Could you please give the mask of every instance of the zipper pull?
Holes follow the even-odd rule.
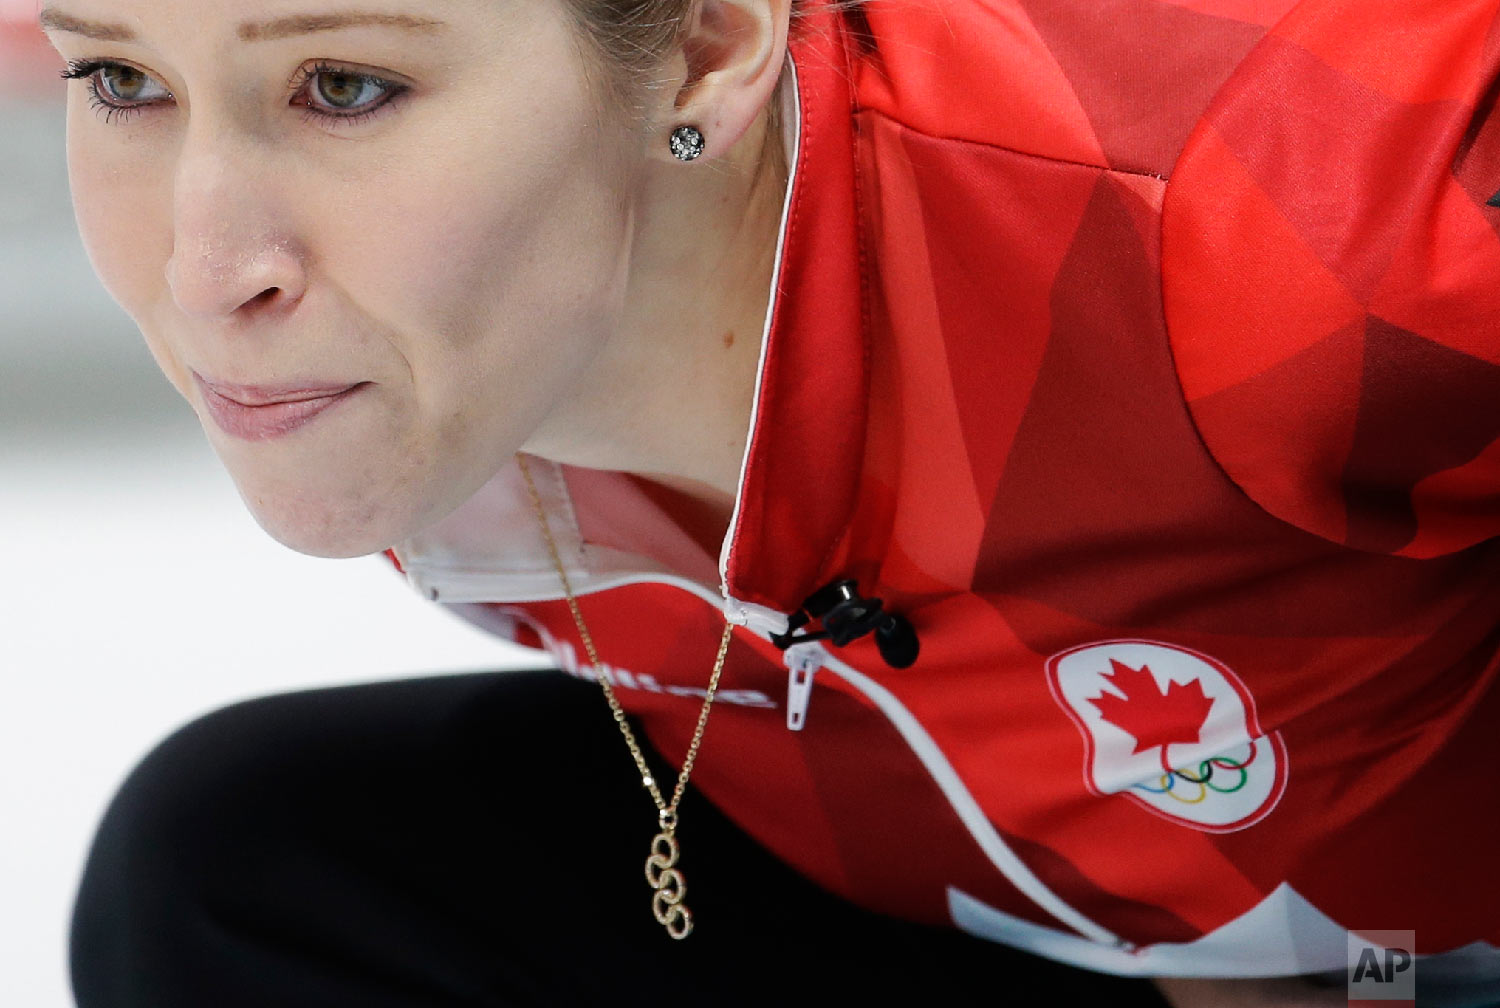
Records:
[[[789,670],[787,698],[787,726],[790,731],[801,731],[805,726],[807,710],[816,672],[822,667],[822,648],[812,645],[794,645],[786,650],[784,660]]]

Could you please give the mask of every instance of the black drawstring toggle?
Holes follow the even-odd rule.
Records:
[[[878,649],[884,661],[893,668],[907,668],[915,662],[919,651],[919,642],[912,624],[903,615],[883,611],[881,599],[860,597],[855,580],[843,579],[829,584],[811,594],[796,612],[789,614],[787,633],[771,635],[772,642],[782,650],[799,643],[826,639],[839,648],[873,631]],[[822,629],[796,633],[814,620],[820,621]]]

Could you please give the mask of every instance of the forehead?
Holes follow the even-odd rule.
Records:
[[[256,4],[252,11],[236,0],[43,0],[40,16],[41,27],[56,34],[77,36],[105,42],[150,44],[168,39],[246,43],[274,42],[295,37],[357,31],[416,37],[475,31],[499,19],[510,4],[477,0],[284,0]]]

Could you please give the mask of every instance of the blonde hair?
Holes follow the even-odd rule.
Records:
[[[660,82],[657,75],[666,56],[680,43],[684,26],[696,0],[564,0],[575,20],[595,95],[603,108],[626,108],[639,118],[643,106],[642,97]],[[791,0],[789,34],[795,36],[802,26],[803,0]],[[856,11],[865,0],[830,0],[826,5],[830,11]],[[772,130],[779,129],[780,98],[779,88],[769,107]]]
[[[595,72],[593,82],[598,99],[636,109],[643,91],[651,87],[664,58],[678,44],[688,14],[696,0],[565,0],[589,49],[586,65]]]

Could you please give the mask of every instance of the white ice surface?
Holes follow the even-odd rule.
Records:
[[[416,596],[390,568],[375,560],[331,561],[303,557],[275,544],[253,524],[205,446],[181,436],[132,449],[0,454],[0,690],[0,961],[0,1004],[44,1008],[69,1006],[64,973],[65,926],[72,893],[93,825],[113,789],[134,761],[175,725],[232,699],[307,685],[538,663],[536,656],[487,638]]]

